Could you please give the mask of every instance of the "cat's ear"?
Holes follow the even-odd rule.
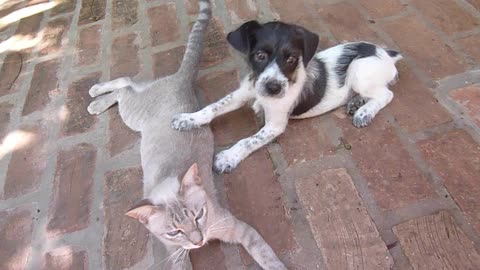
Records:
[[[136,219],[140,222],[144,224],[148,224],[148,221],[151,216],[156,213],[159,209],[157,206],[153,205],[151,201],[148,199],[144,199],[135,205],[131,210],[127,211],[126,215]]]
[[[202,184],[202,180],[200,176],[199,177],[198,167],[197,163],[194,163],[188,170],[185,174],[181,182],[181,191],[184,191],[186,188],[191,187],[196,185],[200,185]]]

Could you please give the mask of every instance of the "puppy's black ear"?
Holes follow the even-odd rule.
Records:
[[[257,21],[250,21],[243,24],[237,29],[235,31],[231,32],[227,35],[227,39],[231,46],[242,53],[247,54],[250,49],[251,44],[252,40],[251,39],[253,32],[262,27]]]
[[[306,67],[308,63],[312,58],[315,54],[319,43],[319,36],[316,34],[302,27],[301,32],[303,36],[304,45],[303,62]]]

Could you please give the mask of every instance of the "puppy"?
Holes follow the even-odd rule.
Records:
[[[328,49],[315,54],[320,39],[317,35],[300,26],[278,22],[272,22],[261,24],[256,21],[251,21],[242,25],[236,30],[228,34],[227,39],[231,46],[246,56],[251,72],[241,83],[238,89],[216,102],[197,112],[176,115],[172,120],[172,128],[179,130],[189,130],[209,123],[216,117],[237,109],[249,102],[253,101],[253,108],[257,113],[264,112],[265,125],[255,135],[241,140],[230,148],[216,155],[213,168],[217,173],[229,172],[253,152],[265,145],[284,132],[289,118],[300,119],[321,115],[347,103],[347,112],[353,116],[353,125],[360,128],[368,125],[379,111],[392,101],[393,94],[388,87],[397,77],[397,70],[394,64],[402,57],[398,52],[384,49],[376,45],[364,42],[345,43]]]

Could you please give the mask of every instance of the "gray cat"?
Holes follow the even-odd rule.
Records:
[[[176,74],[143,84],[134,83],[128,78],[122,78],[95,85],[89,90],[90,95],[98,98],[89,105],[88,110],[90,114],[100,114],[118,102],[120,115],[127,126],[136,131],[141,132],[141,157],[144,176],[144,200],[126,214],[140,222],[165,245],[170,254],[165,260],[165,269],[183,269],[192,267],[188,258],[188,250],[199,248],[206,244],[209,240],[216,239],[231,243],[240,243],[263,269],[286,269],[270,247],[255,229],[234,217],[230,212],[219,205],[216,198],[212,174],[213,146],[213,137],[210,129],[205,127],[188,132],[177,132],[169,127],[173,115],[187,111],[197,111],[198,105],[194,90],[194,84],[197,74],[204,36],[211,13],[210,1],[206,0],[199,0],[200,13],[189,37],[187,48],[181,66]]]

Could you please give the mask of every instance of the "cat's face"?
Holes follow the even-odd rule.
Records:
[[[198,170],[195,163],[185,175],[182,180],[176,198],[166,201],[164,204],[158,205],[147,204],[134,208],[126,214],[135,218],[145,225],[148,230],[164,243],[168,245],[180,246],[185,249],[194,249],[203,246],[207,241],[206,237],[208,216],[209,216],[209,199],[202,185],[202,181],[198,175]]]

